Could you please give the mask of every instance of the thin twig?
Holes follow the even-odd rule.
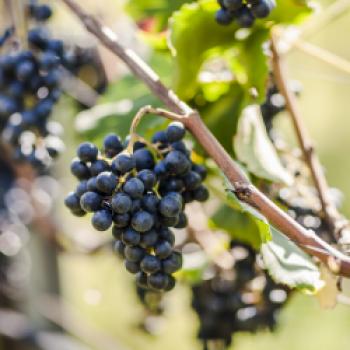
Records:
[[[350,74],[350,61],[347,60],[325,49],[301,39],[295,39],[292,43],[293,46],[303,52],[325,63],[330,65],[343,72]]]
[[[159,78],[147,64],[131,50],[123,47],[114,33],[108,28],[104,26],[94,17],[88,14],[73,0],[61,0],[76,14],[82,23],[95,37],[126,64],[137,78],[143,81],[157,97],[175,113],[187,115],[187,118],[179,118],[193,135],[226,176],[234,188],[239,199],[254,207],[268,219],[270,223],[299,245],[304,251],[318,258],[327,265],[336,262],[338,274],[350,277],[350,258],[334,248],[321,239],[312,231],[306,229],[289,216],[254,186],[249,181],[236,162],[230,156],[206,126],[198,113],[193,110],[162,83]]]
[[[100,24],[96,18],[85,13],[81,7],[75,1],[67,0],[63,0],[73,12],[77,14],[85,26],[87,30],[99,38],[102,44],[118,56],[123,62],[127,62],[128,67],[134,74],[147,84],[151,91],[157,96],[172,110],[177,113],[184,114],[189,114],[192,110],[189,106],[178,98],[174,92],[170,90],[161,82],[159,77],[156,72],[143,61],[133,50],[126,48],[120,44],[117,35],[108,27]]]
[[[274,35],[280,39],[289,46],[283,48],[283,53],[286,54],[293,48],[295,48],[308,55],[329,65],[347,74],[350,74],[350,61],[324,48],[320,47],[301,38],[300,34],[292,37],[288,37],[288,31],[285,30],[277,26],[274,30]]]
[[[337,0],[322,11],[312,17],[310,21],[305,22],[305,24],[301,26],[301,34],[304,38],[308,37],[317,32],[318,32],[327,26],[331,22],[337,19],[347,13],[350,7],[350,0]]]
[[[301,115],[295,95],[289,90],[287,82],[286,69],[283,57],[279,54],[276,41],[276,36],[272,34],[271,39],[272,61],[274,76],[279,90],[284,97],[286,102],[286,107],[291,117],[297,136],[301,148],[306,162],[310,170],[312,178],[318,193],[321,204],[322,211],[336,241],[339,239],[342,229],[344,229],[344,220],[338,212],[336,207],[331,198],[329,189],[326,178],[321,165],[302,119]]]
[[[138,139],[139,138],[136,132],[137,127],[141,121],[144,116],[148,114],[151,114],[167,118],[167,119],[176,120],[182,120],[187,117],[186,115],[182,115],[175,113],[159,108],[155,108],[149,105],[142,107],[137,113],[133,119],[132,122],[130,129],[129,135],[131,137],[126,151],[131,154],[133,152],[133,148],[134,144]]]

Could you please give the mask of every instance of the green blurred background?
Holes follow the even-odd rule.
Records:
[[[159,328],[159,335],[155,337],[144,334],[138,327],[138,322],[143,312],[137,301],[132,284],[132,276],[125,272],[121,263],[107,251],[92,256],[61,254],[59,262],[64,300],[77,312],[82,323],[92,327],[116,342],[115,350],[162,350],[190,350],[201,349],[201,344],[195,340],[198,323],[196,316],[190,309],[190,291],[180,285],[166,297],[167,306],[163,321]],[[289,75],[303,84],[303,91],[299,99],[303,116],[325,169],[330,184],[340,189],[344,194],[343,212],[350,217],[350,183],[349,179],[350,167],[349,155],[350,149],[350,98],[350,75],[293,48],[288,55]],[[262,332],[255,335],[243,334],[236,335],[231,349],[240,350],[290,349],[321,350],[325,349],[340,350],[350,349],[350,309],[346,306],[338,306],[333,310],[321,310],[317,302],[313,297],[296,294],[281,314],[279,326],[275,333]],[[306,39],[311,42],[350,60],[350,49],[347,32],[350,28],[350,10],[325,26],[321,26]],[[110,25],[120,20],[124,16],[121,9],[122,1],[114,0],[86,1],[86,6],[92,9]],[[84,224],[80,218],[72,218],[62,206],[60,214],[65,228],[70,230],[70,235],[82,241],[86,237],[95,237],[87,220]],[[73,181],[67,173],[68,162],[74,152],[75,145],[70,144],[64,157],[57,166],[57,171],[63,184],[62,196],[72,189]],[[67,140],[76,134],[71,126],[74,113],[70,100],[66,99],[61,104],[57,118],[64,120]],[[285,116],[280,116],[278,124],[292,143],[293,137],[289,121]],[[322,4],[327,5],[333,3],[328,1]],[[62,11],[60,3],[56,7]]]

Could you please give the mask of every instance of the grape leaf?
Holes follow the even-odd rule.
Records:
[[[252,218],[249,214],[231,208],[227,205],[222,205],[214,214],[209,220],[209,227],[213,229],[220,229],[225,231],[233,238],[248,244],[254,248],[254,249],[258,250],[263,242],[261,236],[258,225],[256,224],[256,220]]]
[[[146,18],[151,17],[155,18],[157,22],[157,29],[162,30],[167,23],[168,19],[174,11],[178,9],[181,5],[187,2],[191,2],[192,1],[180,0],[170,0],[172,1],[164,0],[130,0],[127,4],[126,8],[129,13],[137,20],[141,20]]]
[[[266,67],[266,58],[262,51],[262,46],[257,42],[267,38],[268,31],[264,28],[260,26],[255,26],[245,40],[239,40],[234,37],[239,27],[234,23],[229,26],[222,26],[216,23],[215,18],[215,12],[219,8],[215,0],[201,0],[195,3],[183,5],[180,10],[174,13],[170,20],[170,28],[169,45],[173,54],[176,71],[175,76],[175,89],[183,99],[189,99],[193,97],[200,85],[198,75],[205,61],[216,56],[222,56],[225,51],[235,49],[233,50],[238,56],[240,51],[245,51],[244,58],[251,57],[241,69],[248,70],[254,68],[255,75],[251,72],[245,74],[247,78],[254,77],[254,83],[261,79],[265,81],[267,77],[267,71],[261,76],[258,66]],[[254,67],[249,63],[254,60]],[[247,86],[250,86],[249,82],[245,82]],[[259,62],[262,58],[264,62]],[[256,36],[255,33],[261,33]]]
[[[311,1],[305,0],[276,0],[277,7],[270,13],[272,14],[267,18],[275,23],[291,24],[295,24],[300,22],[304,20],[312,11]]]
[[[185,4],[170,18],[169,25],[170,32],[169,39],[169,47],[174,57],[175,70],[174,75],[174,88],[181,97],[187,100],[193,97],[200,86],[199,74],[203,68],[204,64],[215,57],[220,57],[227,60],[233,74],[233,80],[243,84],[247,91],[253,87],[257,89],[259,100],[263,98],[268,76],[267,61],[263,46],[268,37],[273,24],[280,23],[291,23],[299,21],[311,12],[305,0],[280,0],[269,18],[265,20],[257,20],[254,26],[250,29],[242,29],[234,22],[228,26],[223,26],[216,23],[215,14],[219,7],[216,0],[200,0],[190,4]]]
[[[211,131],[229,153],[233,154],[232,138],[235,133],[238,120],[246,101],[245,96],[244,89],[237,84],[231,84],[226,94],[222,95],[215,103],[204,103],[204,105],[195,105],[195,107],[200,113],[207,126],[209,127]]]
[[[297,288],[303,291],[314,293],[321,289],[325,285],[321,278],[320,272],[310,256],[305,253],[296,245],[290,240],[276,229],[271,226],[272,240],[266,243],[261,246],[261,252],[264,263],[271,276],[276,282],[284,284],[292,288]]]
[[[254,105],[248,107],[244,110],[238,123],[237,132],[234,138],[234,147],[237,158],[246,165],[249,171],[258,177],[260,177],[274,182],[278,182],[290,185],[292,184],[293,180],[292,176],[288,173],[281,163],[277,153],[272,143],[268,137],[261,115],[259,106]]]
[[[237,71],[237,64],[241,64],[241,82],[247,92],[248,92],[255,88],[255,103],[260,103],[264,102],[266,94],[265,92],[266,88],[266,83],[269,73],[268,59],[263,46],[269,38],[269,29],[264,28],[260,28],[255,30],[245,39],[237,42],[238,49],[236,52],[235,61],[235,68],[233,72]]]
[[[337,276],[333,273],[331,271],[325,264],[321,263],[320,268],[321,277],[325,284],[323,288],[317,293],[316,297],[322,309],[333,309],[337,304],[337,299],[339,292],[338,284],[339,280],[339,276]]]
[[[78,114],[76,121],[77,131],[85,138],[97,143],[101,143],[103,137],[112,131],[116,132],[122,137],[128,135],[132,120],[139,109],[146,105],[151,105],[157,107],[162,105],[159,99],[149,92],[148,88],[140,81],[136,78],[130,75],[126,75],[115,83],[109,84],[108,89],[100,98],[97,105],[90,110],[86,110]],[[150,137],[155,131],[159,130],[165,126],[167,122],[164,118],[148,116],[143,119],[138,127],[138,132],[146,138]],[[169,56],[157,53],[151,56],[151,65],[157,68],[157,73],[161,76],[163,81],[169,84],[170,61]],[[132,90],[132,96],[129,95]]]

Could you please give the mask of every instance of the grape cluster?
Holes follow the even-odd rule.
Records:
[[[332,234],[332,230],[322,215],[320,215],[319,199],[312,186],[304,184],[302,178],[304,174],[301,170],[295,180],[293,188],[282,187],[275,196],[280,203],[288,209],[288,214],[305,228],[313,230],[320,238],[332,244],[337,243]]]
[[[285,100],[279,91],[277,86],[273,83],[267,90],[265,102],[260,106],[261,111],[264,122],[267,130],[269,134],[273,127],[273,121],[276,116],[280,113],[284,111],[286,107]],[[290,81],[288,86],[293,93],[297,96],[299,96],[302,90],[301,85],[298,81]]]
[[[255,19],[265,18],[268,17],[273,8],[276,6],[275,0],[218,0],[220,8],[216,13],[216,20],[219,24],[224,25],[228,25],[235,20],[238,25],[245,28],[250,27],[254,24]]]
[[[35,0],[31,0],[28,6],[28,10],[30,17],[39,22],[44,22],[48,20],[52,15],[52,10],[50,6],[46,4],[40,4]]]
[[[191,162],[190,153],[183,141],[185,130],[182,124],[174,122],[170,124],[166,130],[155,133],[152,139],[152,146],[139,141],[132,144],[133,152],[129,154],[128,139],[123,145],[118,135],[112,134],[105,136],[102,155],[94,144],[86,142],[79,146],[77,152],[78,158],[71,163],[71,172],[81,181],[75,191],[69,194],[65,201],[66,206],[78,217],[93,211],[92,224],[95,229],[101,231],[107,230],[113,225],[113,235],[116,239],[115,250],[125,261],[125,266],[128,271],[136,275],[137,284],[141,287],[157,290],[169,290],[174,287],[175,281],[172,274],[181,268],[182,262],[182,255],[174,249],[175,236],[168,227],[183,228],[187,226],[187,218],[184,212],[185,205],[193,201],[206,201],[210,193],[202,183],[206,176],[206,168]],[[156,158],[151,150],[157,154]]]
[[[50,38],[48,31],[39,25],[28,31],[28,41],[30,49],[7,53],[0,56],[0,126],[2,130],[2,139],[13,146],[15,159],[28,161],[34,166],[45,166],[62,151],[63,145],[58,135],[61,130],[60,126],[56,123],[51,122],[49,118],[53,109],[61,94],[60,83],[61,76],[60,67],[64,56],[64,47],[62,41]],[[29,7],[31,16],[36,20],[45,21],[51,16],[51,9],[45,5],[33,5]]]
[[[1,147],[0,158],[0,166],[1,170],[0,175],[0,300],[9,299],[17,299],[21,296],[29,280],[28,269],[30,265],[30,257],[27,253],[26,248],[30,238],[29,227],[37,216],[38,212],[42,215],[46,215],[52,210],[55,197],[58,193],[58,184],[54,179],[46,175],[38,177],[30,183],[26,179],[17,177],[12,166],[7,159],[2,158],[4,151]]]
[[[287,299],[289,291],[283,286],[276,284],[260,266],[256,252],[246,245],[234,240],[231,244],[232,253],[235,258],[235,265],[232,273],[217,275],[210,280],[204,281],[193,287],[192,306],[198,315],[200,322],[200,326],[198,334],[198,338],[203,340],[205,349],[209,341],[222,341],[226,346],[230,345],[232,336],[237,332],[255,332],[262,328],[267,328],[273,330],[276,324],[276,317],[279,310],[285,303]]]
[[[60,40],[52,38],[47,28],[43,24],[52,16],[52,9],[46,4],[41,5],[32,0],[28,7],[28,14],[35,24],[28,32],[28,38],[29,49],[12,52],[0,56],[0,129],[2,133],[2,140],[10,144],[14,150],[14,158],[21,161],[25,161],[40,169],[45,168],[62,152],[64,146],[59,136],[62,130],[61,126],[50,119],[53,110],[61,95],[61,82],[65,75],[65,69],[74,74],[78,74],[81,68],[88,64],[96,66],[94,56],[87,50],[67,46]],[[103,80],[99,79],[97,88],[102,92],[104,85]]]

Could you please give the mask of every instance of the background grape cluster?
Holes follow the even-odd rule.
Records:
[[[232,270],[219,273],[209,280],[201,282],[193,287],[192,307],[198,315],[200,322],[200,326],[197,337],[204,342],[204,349],[207,349],[208,342],[215,341],[222,341],[226,346],[230,345],[232,336],[237,332],[255,332],[260,329],[275,329],[277,313],[288,299],[289,291],[286,287],[275,283],[264,270],[258,254],[250,247],[238,241],[231,241],[231,252],[235,258],[235,264]]]
[[[48,31],[44,28],[43,23],[50,18],[52,13],[50,7],[43,5],[31,4],[28,9],[29,13],[35,24],[28,34],[29,49],[17,48],[10,47],[8,54],[0,56],[0,111],[2,135],[2,139],[7,142],[13,147],[15,159],[25,160],[37,167],[46,166],[62,151],[63,145],[58,136],[61,130],[60,126],[56,123],[50,122],[50,115],[61,94],[60,83],[61,76],[59,68],[64,56],[64,46],[62,41],[51,39]]]
[[[28,14],[32,21],[32,25],[27,37],[28,49],[20,47],[19,43],[9,43],[6,47],[8,53],[0,56],[0,129],[2,133],[2,140],[10,145],[13,150],[14,158],[20,161],[24,161],[41,170],[49,167],[54,159],[63,151],[64,147],[63,143],[59,137],[62,131],[60,124],[51,120],[52,111],[60,98],[62,91],[62,82],[68,71],[77,76],[83,66],[90,65],[95,69],[99,69],[95,56],[91,50],[65,45],[62,40],[52,38],[45,22],[52,16],[52,9],[47,5],[40,5],[32,1],[28,6]],[[3,35],[4,44],[9,40],[13,31],[9,28]],[[99,78],[97,89],[102,92],[106,86],[104,80]]]
[[[251,27],[254,23],[256,19],[264,18],[268,17],[270,13],[276,5],[274,0],[218,0],[220,7],[216,14],[216,20],[219,24],[224,25],[228,25],[234,21],[241,27]]]
[[[151,288],[157,290],[169,290],[174,287],[175,281],[172,275],[182,267],[182,255],[174,249],[175,236],[169,227],[184,228],[187,224],[187,218],[184,210],[187,203],[208,200],[209,192],[202,183],[206,176],[206,168],[191,162],[190,153],[182,139],[185,135],[185,129],[181,123],[171,123],[166,130],[154,134],[151,145],[138,141],[132,145],[133,151],[129,154],[128,139],[123,145],[118,135],[112,134],[106,136],[102,154],[94,144],[86,142],[80,145],[77,151],[78,158],[72,161],[71,172],[81,181],[75,191],[69,194],[65,202],[75,216],[82,216],[89,212],[94,212],[91,221],[95,230],[104,231],[113,226],[112,232],[115,239],[115,250],[125,261],[125,266],[128,271],[136,275],[137,284],[143,288]]]
[[[16,299],[20,299],[25,292],[28,282],[28,277],[24,271],[30,270],[31,260],[27,250],[30,239],[30,228],[40,215],[42,219],[52,211],[54,201],[57,197],[58,193],[58,182],[50,176],[46,175],[39,176],[32,182],[25,178],[18,175],[10,160],[0,156],[0,166],[1,170],[0,175],[0,301]]]

